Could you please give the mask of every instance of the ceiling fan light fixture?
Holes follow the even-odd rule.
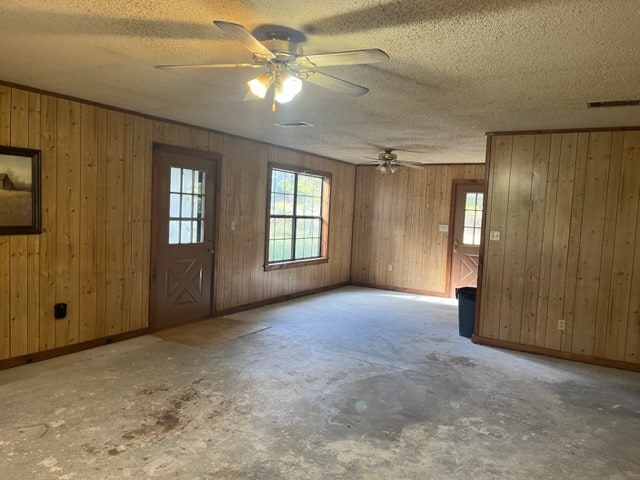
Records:
[[[249,88],[251,93],[258,98],[263,99],[265,98],[267,92],[273,83],[273,78],[271,74],[267,72],[264,72],[254,79],[247,82]]]
[[[282,104],[290,102],[302,89],[302,81],[295,76],[288,74],[281,74],[279,79],[276,83],[275,101]]]

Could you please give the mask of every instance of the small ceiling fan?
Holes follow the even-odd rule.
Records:
[[[378,154],[375,162],[364,163],[364,165],[378,165],[376,169],[379,172],[383,175],[390,175],[396,173],[399,167],[404,166],[417,169],[422,169],[426,166],[420,162],[399,161],[397,154],[393,153],[394,149],[386,148]],[[365,157],[369,159],[373,157]]]
[[[388,55],[380,49],[370,49],[305,55],[300,44],[291,40],[285,32],[273,32],[267,40],[259,40],[241,25],[224,21],[212,22],[229,37],[240,43],[253,54],[252,63],[223,64],[157,65],[157,69],[180,69],[189,68],[212,69],[239,68],[259,68],[263,70],[256,78],[247,82],[251,93],[244,99],[255,98],[264,99],[271,86],[275,85],[272,110],[275,111],[275,102],[284,103],[291,101],[301,90],[303,81],[345,94],[355,96],[366,94],[370,89],[318,71],[319,67],[342,65],[368,64],[388,60]]]

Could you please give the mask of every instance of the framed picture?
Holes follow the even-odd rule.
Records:
[[[32,234],[41,233],[40,194],[40,151],[16,147],[0,146],[0,235]]]

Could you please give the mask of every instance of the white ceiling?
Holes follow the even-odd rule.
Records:
[[[407,148],[424,153],[398,152],[400,159],[424,162],[484,162],[485,132],[491,131],[640,125],[640,107],[586,109],[586,100],[640,99],[640,0],[328,0],[320,1],[282,0],[177,0],[0,0],[0,80],[38,88],[218,130],[355,163],[377,153],[376,146]],[[369,66],[327,67],[322,71],[371,88],[363,97],[348,97],[307,83],[299,96],[272,114],[269,101],[244,101],[247,80],[256,76],[256,70],[154,70],[156,64],[251,62],[251,54],[212,24],[213,19],[243,24],[250,32],[266,24],[282,25],[306,34],[305,54],[380,47],[391,57],[389,62]],[[282,129],[274,122],[308,121],[314,127]]]

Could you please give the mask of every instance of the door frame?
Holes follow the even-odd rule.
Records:
[[[484,179],[453,179],[452,183],[450,199],[450,211],[448,228],[447,245],[446,282],[445,288],[446,296],[450,298],[451,280],[452,275],[453,255],[454,228],[456,209],[457,188],[464,185],[479,186],[484,194],[484,198],[482,214],[483,226],[484,228],[484,219],[486,211],[486,183]],[[481,247],[483,242],[484,230],[481,236]],[[478,278],[480,275],[480,265],[478,265]]]
[[[211,161],[215,178],[214,187],[214,209],[212,223],[213,255],[211,255],[211,290],[209,312],[210,316],[215,316],[217,275],[217,258],[219,239],[219,225],[220,177],[222,154],[173,145],[153,142],[152,151],[152,173],[150,217],[150,246],[149,269],[149,295],[148,322],[149,328],[153,330],[152,323],[152,300],[151,291],[154,274],[154,268],[157,251],[158,225],[154,222],[153,205],[155,191],[154,188],[158,180],[158,171],[156,167],[156,150],[172,154],[189,156]]]

